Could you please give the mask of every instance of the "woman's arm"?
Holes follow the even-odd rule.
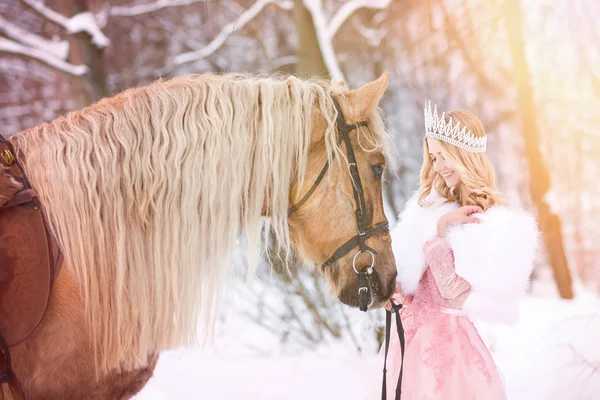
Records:
[[[458,297],[471,289],[471,285],[464,279],[456,274],[454,263],[454,256],[452,250],[444,238],[437,238],[426,243],[424,247],[425,257],[441,295],[445,299],[454,299]]]

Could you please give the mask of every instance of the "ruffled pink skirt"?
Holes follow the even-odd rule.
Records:
[[[461,400],[475,399],[480,400],[507,400],[503,383],[492,357],[470,319],[457,310],[432,306],[418,301],[414,301],[400,312],[405,331],[406,349],[402,382],[402,400],[456,399]],[[387,378],[387,400],[393,400],[401,364],[401,349],[395,326],[393,326],[388,357]],[[379,354],[383,363],[384,348]],[[374,398],[379,399],[380,393]]]

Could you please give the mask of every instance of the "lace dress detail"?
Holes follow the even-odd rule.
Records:
[[[471,292],[471,286],[467,281],[456,274],[454,266],[454,254],[445,239],[437,238],[426,243],[423,249],[427,267],[414,294],[405,298],[401,316],[405,331],[406,349],[402,393],[402,399],[475,399],[506,400],[503,384],[492,357],[471,321],[460,309]],[[400,348],[398,339],[393,334],[388,359],[388,382],[396,382],[400,367]],[[395,384],[388,384],[388,399],[394,399]]]

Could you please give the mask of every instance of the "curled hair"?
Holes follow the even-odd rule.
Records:
[[[434,190],[449,202],[456,202],[461,206],[480,206],[484,211],[493,206],[505,204],[497,189],[494,168],[484,152],[479,153],[469,152],[443,141],[438,140],[442,152],[445,158],[454,162],[460,171],[462,182],[456,187],[452,188],[447,186],[444,180],[433,168],[433,162],[429,156],[428,140],[424,140],[423,153],[423,162],[420,173],[420,187],[418,193],[418,201],[421,206],[428,206],[427,196]],[[460,121],[461,125],[465,126],[479,138],[486,134],[481,122],[471,111],[457,110],[445,114],[446,123],[451,117],[453,121]]]

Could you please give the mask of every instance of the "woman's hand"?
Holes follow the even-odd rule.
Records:
[[[448,226],[462,224],[475,223],[479,223],[482,221],[480,219],[470,215],[476,213],[482,213],[483,211],[481,207],[475,206],[464,206],[449,212],[440,217],[437,223],[437,233],[438,237],[442,238],[446,236],[446,231]]]
[[[390,299],[386,304],[385,306],[384,306],[386,310],[391,311],[392,301],[397,304],[401,303],[404,299],[401,289],[398,283],[397,283],[393,293]]]

